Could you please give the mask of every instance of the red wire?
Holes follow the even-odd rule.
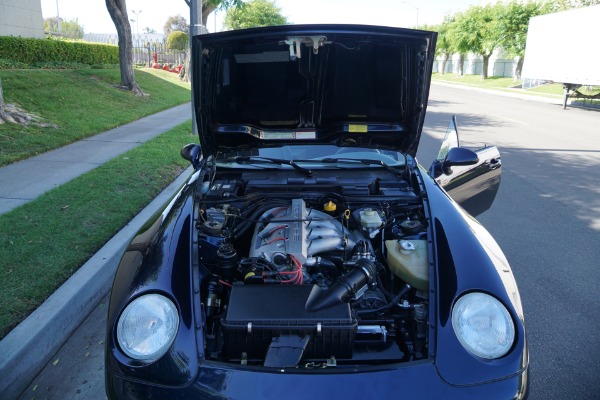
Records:
[[[232,286],[231,284],[225,281],[221,280],[217,281],[220,283],[221,283],[221,284],[231,288]]]
[[[295,283],[301,284],[303,283],[303,279],[302,266],[300,262],[293,256],[290,255],[290,258],[296,267],[297,268],[295,271],[297,274]]]
[[[287,228],[287,225],[281,225],[272,229],[265,235],[262,237],[266,238],[270,237],[274,232],[280,229],[284,229]]]
[[[266,245],[271,244],[278,241],[284,241],[286,240],[285,237],[279,237],[272,239],[265,244],[268,244]]]
[[[279,208],[275,209],[271,215],[271,217],[275,217],[279,212],[283,210],[287,210],[288,207],[284,206],[280,207],[277,207]]]

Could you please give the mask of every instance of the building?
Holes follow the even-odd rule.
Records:
[[[0,36],[15,36],[35,38],[44,38],[43,24],[43,20],[40,0],[0,0]]]

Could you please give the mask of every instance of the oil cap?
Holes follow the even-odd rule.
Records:
[[[329,212],[334,212],[337,208],[336,204],[331,201],[327,202],[329,203],[324,204],[324,211]]]

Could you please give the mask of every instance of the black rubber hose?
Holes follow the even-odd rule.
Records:
[[[236,227],[234,229],[234,239],[237,239],[243,235],[256,221],[258,217],[271,208],[283,205],[289,205],[289,202],[280,202],[270,201],[257,208],[247,219],[247,220],[241,223]]]
[[[392,301],[393,297],[394,297],[392,293],[387,290],[384,286],[381,280],[381,279],[379,272],[376,276],[376,280],[378,285],[378,287],[384,295],[388,301]]]
[[[396,304],[411,288],[407,283],[404,288],[387,304],[383,306],[379,307],[375,309],[365,310],[356,310],[357,315],[362,316],[380,313],[386,311]]]

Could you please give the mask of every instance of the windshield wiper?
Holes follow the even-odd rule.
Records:
[[[281,165],[289,165],[298,171],[309,177],[313,177],[313,171],[309,169],[302,167],[297,164],[292,160],[279,159],[266,157],[254,156],[240,156],[233,159],[237,163],[246,163],[254,161],[266,161],[274,164]]]
[[[381,160],[371,159],[365,159],[343,158],[324,158],[319,161],[327,164],[331,163],[332,164],[340,162],[350,162],[359,163],[367,165],[377,165],[382,167],[385,169],[398,175],[402,175],[406,170],[399,170],[387,164]]]

